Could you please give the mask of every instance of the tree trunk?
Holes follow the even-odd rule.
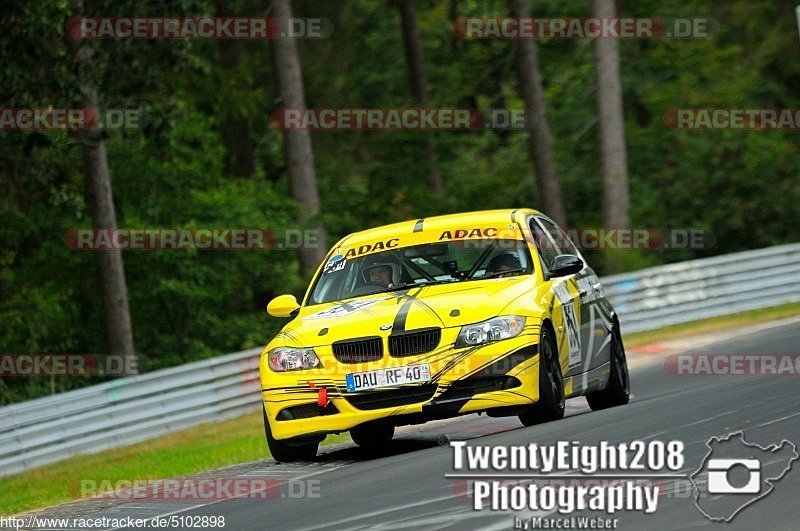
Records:
[[[291,196],[301,207],[298,219],[305,229],[312,228],[317,230],[318,246],[303,246],[298,250],[302,274],[308,277],[317,269],[325,254],[325,233],[317,217],[320,210],[320,202],[314,167],[314,160],[309,132],[305,130],[287,130],[283,132],[284,138],[284,150]],[[306,108],[301,69],[295,40],[291,38],[277,38],[271,41],[274,69],[283,108]],[[287,27],[292,14],[289,0],[273,0],[273,16],[279,20],[282,28]]]
[[[539,64],[537,46],[533,40],[524,39],[517,42],[517,56],[516,65],[522,99],[525,103],[525,120],[528,130],[528,139],[529,153],[535,169],[539,201],[541,202],[541,210],[563,227],[567,221],[562,200],[560,186],[557,176],[552,137],[547,117],[547,111],[542,76]],[[519,18],[530,18],[530,13],[526,0],[510,0],[512,16]]]
[[[223,111],[223,121],[221,128],[222,140],[226,148],[226,154],[225,167],[226,173],[238,178],[251,178],[255,170],[255,164],[252,134],[249,119],[241,115],[234,105],[229,104],[231,94],[224,94],[226,100]],[[217,42],[218,49],[223,73],[236,69],[240,64],[239,41],[223,39]],[[215,12],[216,17],[234,16],[227,0],[214,0]]]
[[[417,105],[423,108],[428,106],[429,102],[422,46],[417,21],[416,10],[412,0],[400,0],[398,6],[400,14],[405,55],[408,71],[411,94]],[[437,195],[443,192],[443,182],[441,172],[438,166],[438,151],[435,139],[430,131],[426,136],[426,147],[427,183],[430,190]]]
[[[630,224],[629,213],[630,200],[623,107],[618,48],[617,40],[613,38],[600,38],[594,40],[594,50],[597,106],[599,127],[598,132],[601,151],[603,192],[603,217],[604,225],[609,228],[628,228]],[[592,0],[592,16],[599,18],[617,17],[614,0]]]
[[[137,362],[133,341],[127,289],[121,250],[96,251],[104,324],[108,355],[124,357],[126,373],[136,373]],[[103,137],[95,131],[79,131],[78,137],[82,145],[86,196],[93,226],[100,229],[115,229],[117,224],[105,144]],[[91,48],[83,46],[76,42],[73,47],[79,68],[79,83],[85,96],[83,105],[99,116],[99,106],[92,73],[94,67]],[[83,0],[71,0],[71,6],[75,15],[83,15]]]
[[[235,111],[228,109],[224,113],[224,122],[221,129],[227,152],[225,164],[226,172],[235,177],[246,179],[253,176],[255,169],[255,163],[251,130],[248,118],[234,115]]]

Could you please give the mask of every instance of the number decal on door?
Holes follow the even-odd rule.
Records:
[[[570,366],[578,365],[581,359],[580,336],[580,332],[576,315],[574,298],[569,292],[565,285],[559,285],[555,291],[556,295],[561,303],[563,321],[563,325],[566,329],[566,334],[569,346],[569,355],[568,362]]]

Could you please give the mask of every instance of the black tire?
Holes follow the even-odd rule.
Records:
[[[263,414],[266,440],[271,454],[274,459],[279,462],[290,462],[307,460],[311,460],[316,456],[319,444],[319,442],[295,444],[290,444],[281,440],[277,440],[273,438],[265,410]]]
[[[592,392],[585,396],[591,409],[596,411],[627,404],[630,398],[630,381],[625,352],[618,324],[615,324],[612,330],[610,370],[609,381],[605,389]]]
[[[565,411],[565,398],[564,383],[558,355],[558,351],[552,330],[548,326],[543,326],[540,334],[539,353],[539,401],[518,417],[524,426],[530,426],[563,418]]]
[[[353,441],[360,447],[377,447],[389,443],[392,439],[394,435],[395,427],[390,424],[378,422],[369,422],[364,424],[356,426],[350,430],[350,434]]]

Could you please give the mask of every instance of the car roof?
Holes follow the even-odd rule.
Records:
[[[536,210],[524,208],[516,209],[489,210],[451,214],[425,218],[414,219],[373,228],[351,234],[342,239],[336,246],[341,246],[347,241],[348,245],[366,241],[371,241],[389,238],[395,236],[424,231],[441,231],[455,228],[476,227],[495,225],[505,225],[522,221],[527,214],[539,214]]]

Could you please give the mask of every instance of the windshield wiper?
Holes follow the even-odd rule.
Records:
[[[523,268],[516,268],[502,271],[498,271],[491,273],[485,274],[481,277],[474,279],[476,280],[490,278],[497,276],[511,274],[522,273],[527,270]]]
[[[417,287],[425,287],[427,286],[453,282],[455,280],[447,279],[445,280],[438,280],[427,282],[421,283],[411,282],[397,285],[387,289],[382,292],[399,291],[397,290],[409,289]]]

